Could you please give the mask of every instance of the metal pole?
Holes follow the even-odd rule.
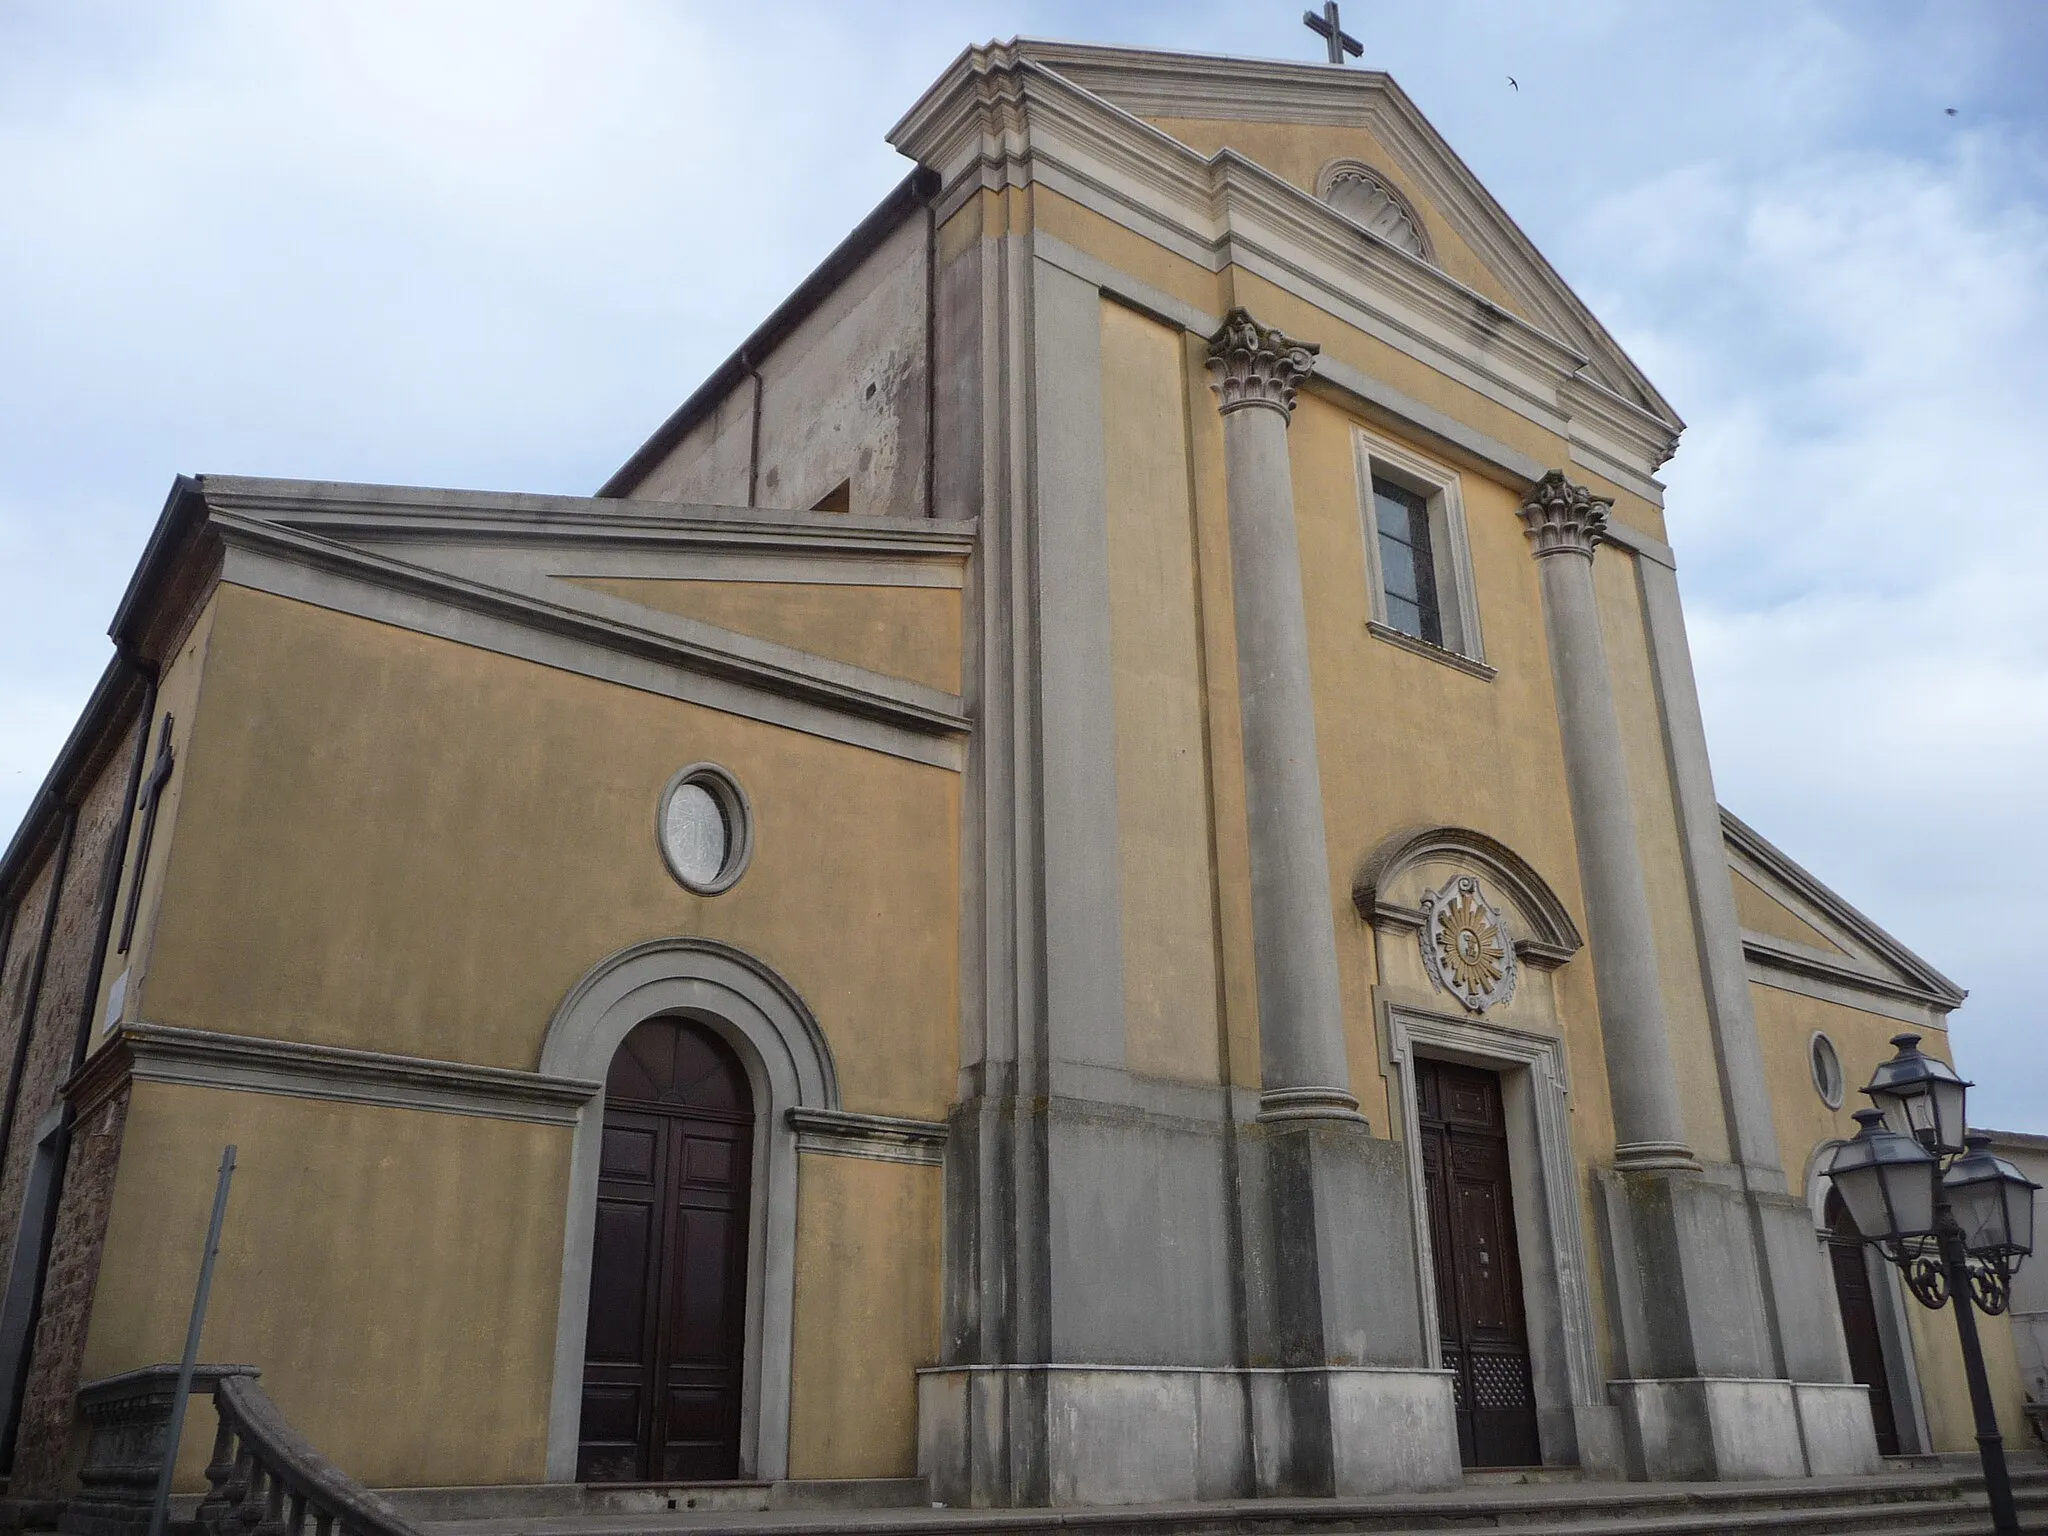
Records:
[[[1976,1436],[1995,1533],[1999,1536],[2020,1532],[2000,1433],[1977,1328],[1962,1231],[1945,1196],[1937,1203],[1936,1227],[1956,1320],[1975,1421]]]
[[[164,1536],[172,1481],[181,1438],[183,1420],[196,1364],[216,1257],[219,1250],[229,1189],[236,1162],[237,1147],[231,1143],[224,1148],[213,1205],[167,1430],[162,1464],[158,1472],[147,1536]]]

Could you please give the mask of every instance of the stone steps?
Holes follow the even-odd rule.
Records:
[[[1982,1493],[1955,1471],[1886,1474],[1864,1478],[1737,1484],[1658,1485],[1556,1481],[1509,1483],[1482,1475],[1461,1491],[1342,1499],[1281,1499],[1194,1504],[1019,1510],[906,1508],[756,1509],[681,1508],[686,1489],[662,1490],[679,1506],[566,1513],[534,1509],[482,1518],[429,1520],[431,1536],[1002,1536],[1312,1536],[1408,1536],[1441,1531],[1523,1531],[1535,1536],[1938,1536],[1989,1529]],[[2021,1470],[2013,1477],[2022,1520],[2028,1530],[2048,1532],[2048,1470]]]

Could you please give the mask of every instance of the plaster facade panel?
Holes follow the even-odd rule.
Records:
[[[1307,192],[1316,194],[1319,172],[1335,158],[1363,161],[1395,187],[1422,219],[1438,266],[1448,275],[1526,319],[1530,318],[1495,274],[1457,233],[1429,197],[1370,130],[1361,126],[1186,118],[1152,118],[1153,126],[1207,155],[1227,146]]]
[[[754,382],[750,379],[724,397],[631,492],[634,499],[695,504],[742,506],[749,505],[754,413]]]
[[[940,1119],[951,1096],[957,1047],[958,778],[949,772],[239,588],[222,588],[198,751],[190,761],[171,891],[142,1001],[148,1021],[531,1070],[553,1011],[590,966],[632,943],[672,934],[724,939],[774,967],[809,1003],[834,1047],[846,1108]],[[753,856],[743,879],[719,896],[695,896],[669,876],[654,838],[657,797],[679,766],[706,759],[725,766],[749,794],[754,820]]]
[[[936,1167],[835,1156],[805,1155],[800,1163],[789,1475],[794,1478],[909,1477],[917,1472],[917,1368],[931,1364],[938,1352],[943,1178]]]
[[[56,882],[56,843],[53,838],[40,869],[19,899],[0,977],[0,1072],[10,1072],[24,1030],[32,1027],[27,1015],[45,923]],[[0,1241],[12,1243],[16,1231],[23,1174],[15,1166],[17,1159],[10,1154],[0,1166]],[[35,1113],[27,1117],[32,1132]]]
[[[1351,416],[1317,394],[1301,397],[1290,433],[1304,589],[1308,610],[1333,893],[1341,908],[1340,953],[1351,1034],[1352,1082],[1376,1127],[1388,1124],[1381,1056],[1371,1022],[1371,987],[1378,978],[1370,931],[1350,907],[1350,887],[1362,864],[1395,832],[1427,825],[1468,826],[1501,840],[1534,866],[1574,912],[1580,911],[1576,858],[1536,575],[1509,489],[1469,474],[1463,477],[1474,579],[1496,676],[1490,681],[1376,638],[1367,631],[1370,608]],[[1580,1012],[1564,1018],[1575,1081],[1596,1094],[1600,1050],[1596,1015]]]
[[[897,229],[835,292],[759,365],[763,382],[756,502],[763,507],[812,508],[844,482],[850,485],[850,511],[859,516],[925,516],[927,264],[925,218],[916,216]]]
[[[1102,310],[1103,407],[1110,577],[1111,656],[1114,687],[1127,1063],[1139,1074],[1201,1082],[1218,1082],[1217,954],[1201,650],[1181,348],[1176,332],[1111,303]]]
[[[1730,875],[1738,916],[1744,928],[1808,947],[1838,954],[1847,953],[1842,947],[1738,871],[1731,870]]]
[[[868,586],[745,581],[570,577],[571,583],[666,612],[957,694],[961,687],[961,592],[956,588],[909,586]]]
[[[84,1362],[86,1380],[178,1356],[223,1143],[238,1145],[238,1165],[210,1300],[205,1345],[208,1359],[254,1362],[285,1418],[330,1460],[370,1487],[529,1482],[542,1477],[570,1134],[566,1127],[140,1082],[133,1087]]]
[[[1666,1019],[1689,1145],[1701,1160],[1726,1163],[1731,1155],[1724,1097],[1705,989],[1663,719],[1632,554],[1608,545],[1598,550],[1593,565],[1606,653],[1627,765],[1639,854],[1650,905]]]

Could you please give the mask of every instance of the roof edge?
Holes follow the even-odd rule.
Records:
[[[597,498],[621,499],[646,477],[653,467],[744,378],[752,365],[758,363],[824,302],[845,278],[939,190],[936,174],[921,166],[915,167],[818,265],[594,493]]]
[[[1918,983],[1927,992],[1946,1001],[1951,1009],[1961,1006],[1969,994],[1800,865],[1723,805],[1720,814],[1726,843],[1768,871]]]

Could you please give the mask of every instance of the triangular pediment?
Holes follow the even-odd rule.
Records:
[[[1381,71],[1018,39],[1015,53],[1206,156],[1228,148],[1318,198],[1349,164],[1376,179],[1419,215],[1430,239],[1427,257],[1450,277],[1584,355],[1592,381],[1677,430],[1683,425],[1676,412],[1437,132],[1391,76]]]
[[[1884,994],[1918,1001],[1944,1011],[1962,1005],[1966,992],[1724,808],[1721,813],[1733,891],[1745,946],[1753,960]]]

